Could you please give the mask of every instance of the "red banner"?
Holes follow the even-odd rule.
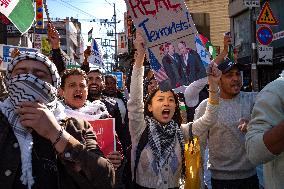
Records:
[[[93,121],[90,121],[88,122],[92,125],[97,137],[98,145],[99,143],[100,148],[106,157],[110,152],[116,151],[115,131],[115,120],[112,118],[109,119],[101,119]]]

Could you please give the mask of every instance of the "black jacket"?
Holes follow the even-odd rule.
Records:
[[[81,120],[70,118],[65,121],[64,126],[66,130],[71,136],[63,153],[56,155],[54,151],[52,151],[51,143],[38,135],[37,136],[33,134],[34,138],[41,138],[41,143],[45,143],[45,146],[39,146],[43,149],[36,148],[36,140],[34,140],[34,147],[32,154],[33,158],[32,162],[33,166],[33,171],[37,166],[37,172],[34,172],[35,183],[32,188],[36,189],[99,189],[104,188],[108,189],[113,187],[115,174],[113,167],[109,160],[105,159],[97,144],[95,135],[89,123]],[[20,188],[21,184],[18,177],[21,175],[21,166],[20,151],[18,143],[13,131],[5,116],[0,111],[0,188],[7,189]],[[36,160],[34,157],[38,156],[42,157],[49,150],[55,156],[55,168],[46,170],[40,168],[41,166],[45,167],[47,164],[35,164]],[[76,171],[75,162],[80,164],[81,171]],[[53,171],[56,170],[54,174],[50,174],[46,176],[45,172]],[[75,138],[82,143],[79,144],[76,142]],[[55,181],[48,178],[53,178],[56,174]],[[52,155],[48,157],[52,160]],[[50,183],[47,186],[46,183]],[[33,151],[38,150],[37,152]]]

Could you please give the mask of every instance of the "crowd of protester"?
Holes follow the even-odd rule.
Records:
[[[129,88],[124,82],[123,90],[117,87],[117,78],[113,75],[106,75],[98,69],[91,70],[87,61],[91,53],[90,47],[84,52],[85,59],[80,68],[67,69],[61,53],[59,35],[53,25],[49,23],[48,36],[52,51],[52,58],[39,53],[20,53],[15,48],[12,61],[9,65],[5,74],[1,74],[0,100],[0,188],[15,189],[27,188],[32,189],[51,189],[55,188],[82,189],[94,188],[103,189],[113,188],[120,189],[143,189],[147,188],[172,189],[182,188],[186,179],[186,162],[185,144],[190,142],[190,133],[197,138],[200,145],[201,157],[200,161],[199,188],[216,189],[280,189],[284,187],[284,101],[282,93],[284,86],[284,73],[276,80],[267,85],[261,92],[242,92],[241,65],[227,57],[228,47],[231,42],[230,36],[224,36],[224,50],[211,62],[206,72],[206,77],[190,83],[183,92],[178,94],[173,90],[161,91],[157,80],[151,70],[144,76],[145,47],[143,38],[138,30],[134,43],[136,50]],[[116,150],[107,154],[103,154],[89,120],[106,119],[113,118],[115,123]],[[186,105],[185,111],[180,108],[184,101]]]

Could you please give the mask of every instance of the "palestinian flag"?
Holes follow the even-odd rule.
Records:
[[[35,13],[34,9],[33,2],[32,0],[0,0],[0,12],[6,16],[15,26],[21,33],[26,33],[33,23],[35,17]]]
[[[216,50],[214,46],[212,44],[206,37],[201,34],[199,34],[199,37],[201,41],[204,46],[209,52],[211,55],[213,59],[215,59],[217,55]]]
[[[88,33],[88,42],[91,42],[92,40],[92,35],[93,27]]]

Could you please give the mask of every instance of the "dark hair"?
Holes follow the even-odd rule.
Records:
[[[102,75],[104,74],[100,71],[102,70],[96,69],[93,70],[89,71],[88,74],[93,72],[98,73]]]
[[[117,77],[115,75],[109,74],[105,76],[105,80],[108,78],[110,78],[114,80],[115,80],[116,84],[117,82]]]
[[[187,46],[185,42],[184,41],[180,41],[179,43],[184,45],[186,47]]]
[[[105,80],[105,78],[103,74],[100,69],[96,69],[89,71],[87,74],[87,75],[91,73],[97,73],[101,75],[102,77],[103,83]]]
[[[146,116],[153,117],[153,115],[148,109],[149,104],[153,103],[152,102],[152,100],[155,95],[160,89],[158,88],[156,89],[151,93],[147,95],[149,96],[147,96],[144,104],[145,105],[144,108],[144,115]],[[172,119],[180,126],[182,122],[182,120],[179,108],[179,103],[178,96],[172,91],[174,90],[170,90],[170,91],[173,95],[175,100],[176,105],[175,112]]]
[[[75,75],[82,76],[87,82],[88,80],[87,76],[85,72],[85,71],[82,70],[77,68],[74,68],[70,69],[66,69],[63,73],[61,79],[61,83],[60,88],[64,89],[62,88],[64,88],[66,79],[70,76]]]
[[[153,76],[149,78],[148,80],[149,84],[152,80],[156,80],[157,79]]]

